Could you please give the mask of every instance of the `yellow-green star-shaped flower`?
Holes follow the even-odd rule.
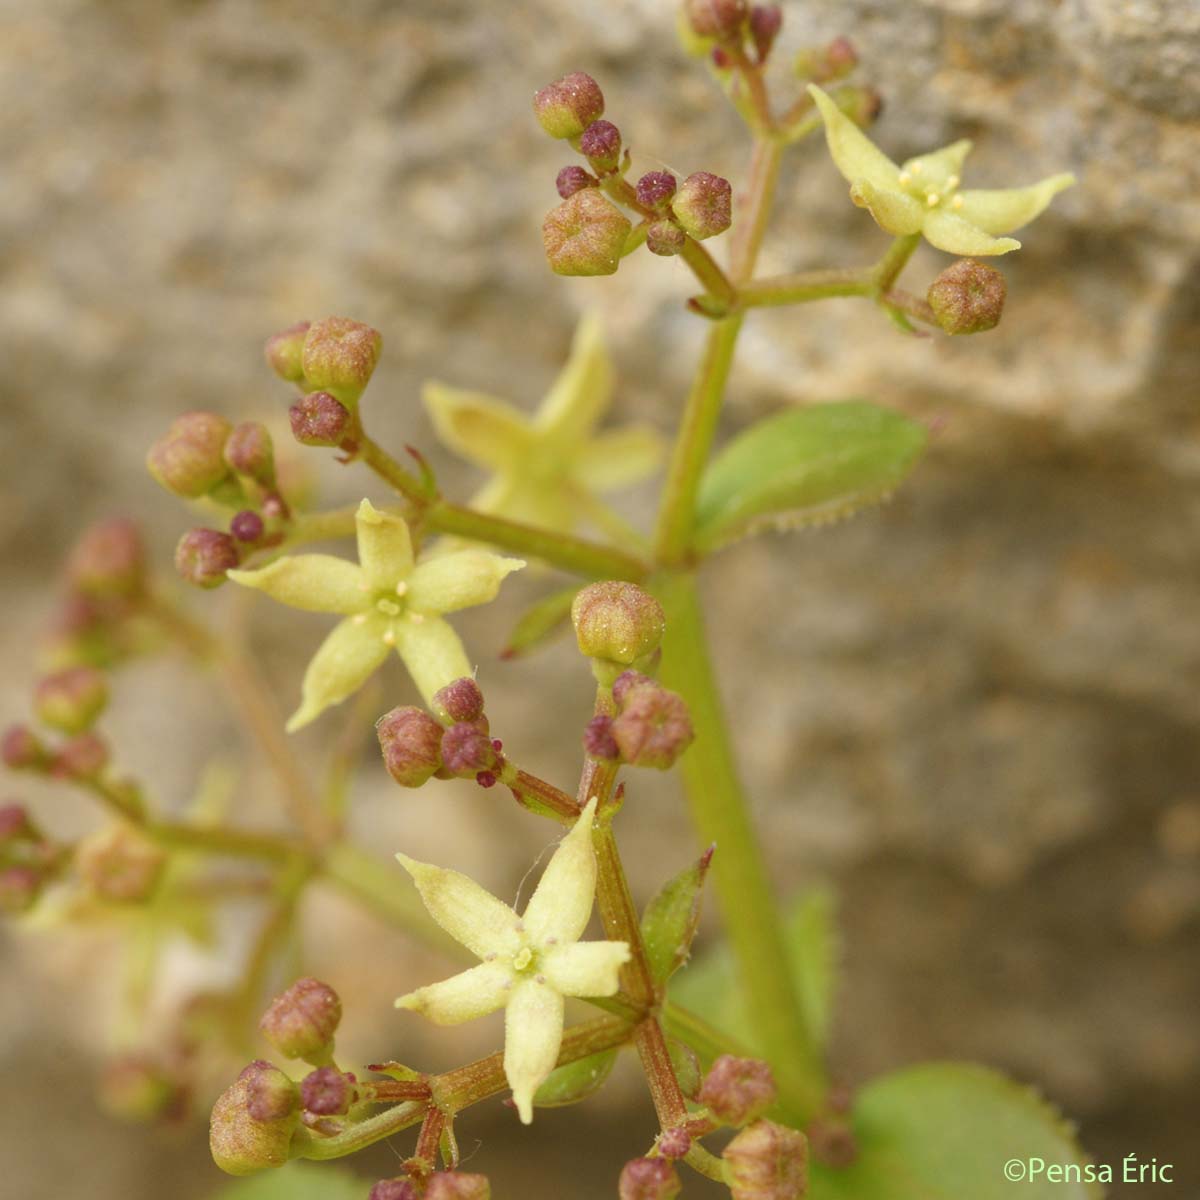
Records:
[[[585,316],[576,330],[570,357],[537,412],[532,416],[501,400],[480,393],[458,390],[437,382],[427,383],[423,397],[440,439],[455,453],[491,471],[494,477],[471,502],[479,510],[559,532],[571,533],[582,518],[604,523],[597,494],[626,486],[654,472],[662,457],[661,439],[648,425],[632,425],[598,434],[593,431],[611,404],[613,372],[597,317]]]
[[[427,910],[444,929],[482,960],[480,964],[440,983],[421,988],[397,999],[396,1006],[424,1014],[439,1025],[453,1025],[506,1008],[504,1067],[522,1123],[532,1122],[534,1094],[556,1065],[563,1035],[564,997],[611,996],[619,989],[619,969],[631,957],[626,942],[579,940],[591,914],[596,881],[596,864],[590,836],[597,802],[593,799],[555,850],[522,916],[462,874],[396,855],[414,879]]]
[[[309,723],[323,711],[354,693],[394,649],[404,662],[428,705],[441,686],[473,673],[459,637],[442,614],[492,601],[504,577],[526,563],[472,548],[415,564],[409,528],[401,518],[376,509],[364,498],[356,514],[358,564],[331,555],[311,554],[283,557],[258,570],[231,570],[228,577],[294,608],[345,615],[316,652],[307,669],[302,686],[302,703],[287,723],[289,733]]]
[[[880,226],[892,235],[922,234],[933,246],[953,254],[968,256],[1000,255],[1019,248],[1019,241],[1003,236],[1032,221],[1047,207],[1055,195],[1076,182],[1070,173],[1057,174],[1025,188],[990,190],[960,190],[962,168],[973,142],[965,139],[928,154],[912,158],[899,167],[885,155],[819,86],[808,87],[823,119],[828,146],[836,167],[851,185],[853,203],[867,208]]]

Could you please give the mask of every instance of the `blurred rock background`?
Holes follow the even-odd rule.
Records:
[[[896,159],[970,135],[972,185],[1005,187],[1069,168],[1080,177],[1003,262],[1010,307],[998,331],[976,339],[905,340],[857,300],[752,316],[733,381],[726,433],[784,404],[862,394],[943,423],[926,463],[891,507],[820,535],[758,541],[730,550],[706,572],[725,685],[741,748],[781,891],[828,879],[840,897],[847,959],[835,1062],[850,1082],[922,1057],[979,1057],[1036,1084],[1077,1119],[1096,1161],[1173,1160],[1184,1192],[1197,1185],[1200,969],[1200,418],[1200,9],[1193,0],[939,0],[908,3],[789,2],[780,63],[798,46],[848,34],[887,104],[875,137]],[[540,136],[527,107],[534,89],[569,69],[595,74],[641,170],[712,170],[739,179],[745,140],[706,76],[677,51],[667,0],[400,1],[0,0],[0,352],[4,425],[0,487],[6,618],[0,630],[4,720],[22,717],[57,561],[78,529],[103,513],[142,513],[162,563],[190,517],[143,474],[143,450],[178,411],[197,407],[282,420],[287,398],[260,361],[263,336],[303,316],[350,314],[385,331],[386,353],[365,408],[383,440],[426,447],[453,495],[478,481],[436,449],[417,392],[431,375],[534,405],[562,360],[577,313],[594,304],[605,314],[621,378],[615,419],[644,415],[671,429],[704,328],[681,307],[693,284],[681,264],[638,255],[609,281],[559,281],[543,267],[538,229],[570,152]],[[46,937],[7,929],[0,936],[0,1063],[7,1081],[2,1155],[12,1194],[42,1200],[85,1175],[95,1198],[205,1195],[217,1180],[198,1133],[129,1133],[96,1112],[90,1095],[112,995],[110,963],[88,936]],[[391,1014],[390,997],[440,966],[327,896],[308,913],[309,966],[332,977],[349,1001],[348,1044],[363,1058],[397,1055],[438,1067],[489,1047],[494,1028],[436,1036]],[[455,863],[513,891],[547,833],[473,789],[399,796],[367,753],[354,800],[356,827],[373,845]],[[585,1109],[550,1116],[561,1174],[533,1173],[531,1138],[493,1105],[463,1134],[502,1195],[611,1196],[618,1164],[642,1148],[649,1111],[630,1075]],[[545,772],[571,780],[588,686],[568,648],[507,668],[493,659],[506,624],[547,582],[527,572],[496,607],[462,622],[507,739]],[[169,663],[125,674],[109,727],[126,762],[179,805],[209,758],[237,755],[236,733],[209,690]],[[869,263],[885,244],[814,140],[790,156],[763,271]],[[694,849],[672,785],[639,783],[624,830],[639,898]],[[286,707],[324,621],[261,607],[257,634]],[[330,502],[383,493],[364,473],[307,453]],[[3,791],[35,800],[56,831],[87,823],[58,796],[11,780]],[[270,783],[253,771],[240,782],[239,805],[270,812]],[[948,260],[925,247],[904,276],[918,292]],[[365,1167],[383,1175],[408,1144],[400,1138]],[[409,695],[396,670],[385,677],[384,708]],[[232,599],[197,596],[196,609],[219,618]],[[649,519],[648,491],[625,501],[632,516]],[[592,1157],[581,1175],[575,1136],[582,1125]],[[311,755],[330,731],[320,727],[297,741]],[[212,962],[178,968],[207,979]]]

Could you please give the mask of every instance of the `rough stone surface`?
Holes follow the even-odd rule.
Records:
[[[874,136],[897,159],[969,135],[968,186],[1005,186],[1072,169],[1079,178],[1003,261],[1009,307],[998,329],[979,338],[904,340],[859,300],[754,315],[747,324],[723,435],[784,404],[866,394],[940,423],[927,464],[887,510],[821,534],[732,548],[706,576],[726,691],[738,734],[781,889],[824,874],[842,894],[848,969],[836,1061],[850,1081],[923,1056],[981,1057],[1038,1084],[1077,1117],[1097,1161],[1158,1154],[1188,1180],[1200,1064],[1197,972],[1200,670],[1197,380],[1200,376],[1200,10],[1189,0],[875,0],[790,3],[778,54],[848,33],[887,104]],[[46,583],[71,536],[97,514],[144,511],[161,563],[193,518],[144,476],[143,452],[179,412],[200,408],[267,422],[286,446],[288,394],[261,361],[264,336],[301,318],[344,313],[384,331],[384,354],[363,409],[384,442],[425,446],[451,494],[465,495],[478,479],[438,451],[416,397],[429,376],[534,404],[561,363],[577,312],[596,304],[606,317],[622,381],[615,415],[673,424],[704,325],[681,305],[694,286],[683,263],[636,254],[612,280],[556,280],[541,261],[539,228],[570,150],[540,135],[528,104],[537,87],[571,69],[594,73],[640,173],[709,170],[739,181],[747,154],[737,123],[705,76],[676,51],[670,6],[658,0],[133,2],[0,0],[0,242],[0,399],[5,417],[0,503],[7,618],[0,633],[3,720],[24,716]],[[26,1112],[61,1111],[60,1088],[72,1095],[70,1144],[98,1200],[154,1195],[173,1150],[122,1137],[81,1103],[65,1058],[100,1046],[112,984],[82,938],[49,947],[31,932],[7,940],[21,996],[36,988],[46,1004],[3,1000],[0,1063],[47,1088]],[[500,630],[546,581],[527,571],[497,608],[462,619],[497,732],[535,768],[569,782],[588,706],[586,677],[570,647],[506,668],[494,661]],[[493,1048],[494,1027],[398,1031],[390,998],[440,966],[389,938],[396,978],[381,978],[378,928],[330,901],[311,906],[312,970],[336,976],[347,1005],[346,1046],[364,1060],[395,1044],[433,1068]],[[369,842],[441,862],[448,811],[456,820],[455,864],[513,892],[548,834],[467,785],[450,785],[438,806],[403,803],[368,757],[353,822]],[[170,664],[124,675],[108,718],[120,756],[176,808],[192,793],[206,757],[237,745],[212,693]],[[869,263],[887,244],[814,140],[788,159],[764,271]],[[639,898],[692,846],[669,780],[640,781],[622,820]],[[15,1193],[38,1198],[60,1189],[63,1146],[53,1121],[6,1129],[4,1158]],[[287,708],[297,693],[296,645],[316,644],[328,621],[263,608],[259,637]],[[598,1098],[596,1197],[610,1195],[617,1167],[647,1140],[605,1107],[635,1102],[637,1082],[620,1078]],[[503,1115],[479,1118],[481,1164],[504,1194],[524,1194],[529,1149]],[[383,493],[321,450],[302,454],[330,502]],[[215,1185],[198,1136],[171,1186],[199,1198]],[[275,820],[270,780],[258,768],[238,781],[248,819]],[[47,791],[18,786],[60,834],[89,824]],[[948,258],[923,248],[902,281],[920,294]],[[377,712],[413,700],[398,670],[383,675]],[[178,958],[176,991],[213,978],[211,961]],[[197,612],[231,614],[234,596],[197,597]],[[579,1113],[546,1117],[565,1147]],[[648,492],[623,502],[633,520],[649,520]],[[98,999],[81,1019],[77,989]],[[296,740],[314,760],[321,736]]]

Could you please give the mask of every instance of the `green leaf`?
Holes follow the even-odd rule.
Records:
[[[521,616],[508,638],[500,657],[507,659],[522,657],[538,650],[568,628],[571,606],[578,589],[576,585],[550,594],[538,601]]]
[[[372,1182],[340,1167],[295,1161],[279,1169],[221,1187],[210,1194],[211,1200],[366,1200]]]
[[[909,472],[927,441],[926,427],[895,412],[859,400],[792,409],[763,420],[734,439],[712,462],[701,481],[693,543],[699,551],[711,550],[767,528],[794,529],[810,527],[849,516],[870,504],[884,501]]]
[[[839,1171],[813,1164],[810,1195],[813,1200],[1015,1200],[1087,1200],[1102,1196],[1106,1167],[1091,1167],[1092,1181],[1088,1181],[1087,1160],[1074,1140],[1073,1131],[1052,1106],[1034,1092],[981,1065],[948,1062],[920,1064],[877,1079],[859,1093],[852,1118],[859,1149],[857,1162]],[[1027,1178],[1017,1181],[1006,1177],[1006,1166],[1014,1160],[1022,1165]],[[1050,1165],[1064,1169],[1055,1180],[1048,1178]],[[1040,1162],[1044,1169],[1033,1179],[1028,1174]]]
[[[617,1056],[617,1048],[602,1051],[555,1069],[536,1091],[533,1104],[539,1107],[560,1107],[576,1103],[586,1098],[598,1090],[609,1077]]]
[[[710,848],[700,859],[666,883],[647,905],[641,924],[648,962],[652,975],[657,982],[664,982],[687,961],[699,921],[703,885],[714,851]]]
[[[784,918],[784,934],[788,968],[804,1009],[807,1023],[819,1045],[828,1037],[832,998],[837,978],[840,947],[836,932],[834,899],[830,892],[818,888],[794,900]],[[671,981],[670,998],[730,1035],[752,1052],[762,1053],[745,1001],[739,973],[731,949],[721,945],[704,955]]]

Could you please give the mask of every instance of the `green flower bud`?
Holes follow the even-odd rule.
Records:
[[[207,494],[224,481],[229,473],[223,451],[231,430],[229,422],[214,413],[197,411],[183,414],[174,421],[166,434],[154,443],[147,455],[146,464],[150,473],[161,486],[179,497],[194,498]]]
[[[224,446],[224,458],[230,469],[251,479],[263,488],[274,488],[276,480],[275,465],[272,439],[266,426],[259,422],[249,421],[239,424],[233,430]]]
[[[549,213],[543,221],[542,232],[545,253],[552,270],[557,274],[568,276],[587,276],[608,275],[616,273],[632,224],[598,189],[586,188],[576,192]]]
[[[300,1058],[321,1066],[331,1056],[336,1032],[342,1013],[340,998],[331,987],[310,976],[298,980],[272,1002],[260,1022],[259,1028],[268,1041],[287,1058]]]
[[[75,862],[81,878],[95,895],[107,901],[126,904],[145,902],[152,895],[161,879],[167,856],[163,850],[128,825],[117,825],[91,835],[82,842],[76,851]]]
[[[746,0],[684,0],[684,10],[689,24],[696,35],[702,37],[710,37],[726,40],[736,35],[745,21],[749,12]]]
[[[300,383],[304,377],[302,358],[304,341],[312,322],[302,321],[270,337],[265,344],[264,351],[267,362],[280,378],[289,382]]]
[[[807,1192],[807,1141],[802,1133],[764,1120],[760,1120],[740,1131],[726,1147],[722,1155],[727,1182],[734,1200],[799,1200]]]
[[[716,1059],[704,1081],[699,1094],[699,1099],[723,1125],[742,1126],[758,1118],[770,1108],[778,1094],[770,1066],[764,1061],[730,1055],[722,1055]]]
[[[553,138],[565,139],[579,137],[588,126],[601,117],[604,111],[604,97],[596,81],[584,72],[573,72],[539,90],[534,97],[533,105],[535,114],[544,131]]]
[[[1006,285],[1003,275],[993,267],[972,259],[960,259],[938,274],[928,290],[927,299],[944,331],[951,335],[970,334],[991,330],[999,323],[1006,299]]]
[[[385,714],[376,724],[376,731],[386,768],[400,787],[419,788],[442,767],[441,747],[444,731],[442,725],[422,709],[411,706],[400,706]]]
[[[708,172],[696,172],[689,176],[679,188],[672,204],[672,210],[685,231],[698,241],[721,234],[730,227],[732,216],[732,191],[728,180]]]
[[[628,666],[653,653],[659,647],[665,628],[665,617],[662,607],[654,597],[635,584],[621,581],[603,581],[586,586],[577,593],[572,605],[571,613],[580,652],[586,656]]]
[[[368,325],[342,317],[330,317],[312,324],[305,337],[302,358],[304,376],[311,389],[330,392],[345,406],[352,407],[365,389],[377,364],[382,349],[382,335]]]
[[[92,667],[75,667],[63,670],[40,680],[35,690],[34,699],[35,710],[40,721],[67,734],[76,734],[90,728],[108,703],[108,685],[104,674]]]
[[[217,1166],[231,1175],[249,1175],[265,1169],[283,1166],[288,1160],[292,1137],[300,1122],[298,1088],[287,1076],[269,1063],[259,1060],[245,1068],[234,1083],[218,1099],[212,1111],[210,1126],[210,1151]]]
[[[145,550],[140,531],[135,522],[125,518],[114,518],[99,522],[89,527],[74,546],[68,558],[66,571],[68,579],[74,590],[92,597],[127,597],[137,594],[144,585],[146,573]]]

